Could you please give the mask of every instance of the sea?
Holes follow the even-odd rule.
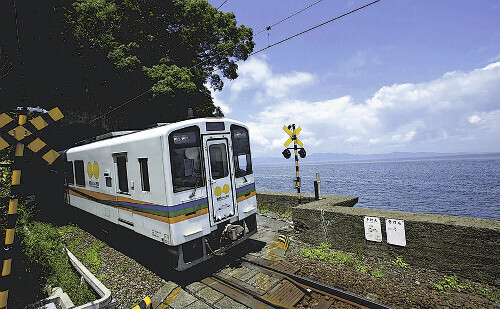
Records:
[[[500,154],[484,154],[478,155],[380,160],[323,161],[317,162],[299,163],[299,173],[301,180],[301,193],[314,194],[314,184],[317,172],[320,176],[322,194],[357,196],[359,200],[355,207],[363,208],[456,216],[500,220]],[[295,165],[293,157],[288,160],[283,159],[283,164],[270,163],[254,164],[254,173],[257,190],[297,193],[294,187]]]

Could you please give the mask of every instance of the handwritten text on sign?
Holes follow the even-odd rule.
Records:
[[[381,225],[380,218],[376,217],[371,217],[365,216],[364,218],[364,222],[365,236],[366,240],[371,241],[378,242],[382,242],[382,238]]]
[[[386,225],[387,243],[390,244],[401,246],[406,246],[406,238],[405,233],[404,220],[392,219],[386,219]]]

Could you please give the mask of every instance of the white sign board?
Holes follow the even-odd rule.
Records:
[[[365,216],[364,219],[364,224],[365,236],[366,240],[371,241],[378,242],[382,242],[382,238],[381,225],[380,218],[376,217],[371,217]]]
[[[390,244],[401,246],[406,246],[406,240],[405,233],[404,220],[392,219],[386,219],[386,225],[387,243]]]

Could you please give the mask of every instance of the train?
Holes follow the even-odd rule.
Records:
[[[166,245],[166,257],[174,269],[181,271],[207,260],[241,243],[257,232],[257,202],[250,147],[249,128],[239,121],[224,118],[198,118],[167,124],[160,124],[144,130],[111,132],[61,152],[64,166],[65,200],[67,204]]]

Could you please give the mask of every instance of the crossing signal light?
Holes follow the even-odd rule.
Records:
[[[291,157],[291,153],[289,149],[285,149],[282,153],[285,158],[288,159]]]
[[[298,153],[301,158],[305,158],[306,156],[306,152],[304,148],[301,148],[298,152]]]

